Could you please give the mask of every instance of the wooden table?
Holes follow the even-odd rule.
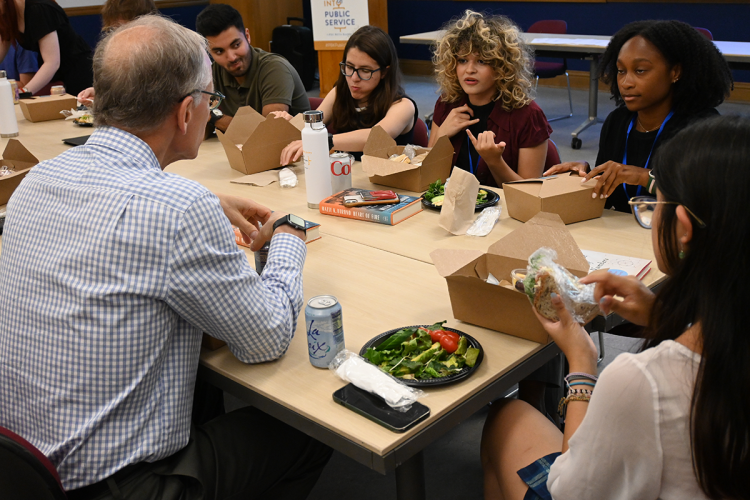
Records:
[[[324,215],[307,208],[303,175],[298,188],[282,189],[277,183],[261,188],[228,182],[243,176],[229,167],[221,146],[215,138],[202,144],[197,160],[176,162],[166,170],[199,181],[210,190],[249,197],[276,209],[290,212],[321,223],[322,238],[310,244],[304,272],[305,300],[320,294],[333,294],[342,301],[346,347],[356,352],[373,336],[395,327],[448,320],[448,324],[470,334],[482,344],[486,355],[482,364],[473,376],[454,386],[430,389],[423,402],[432,410],[429,418],[403,434],[393,433],[333,402],[331,393],[346,384],[329,371],[313,367],[308,361],[304,320],[300,318],[296,334],[286,355],[277,361],[255,365],[241,364],[226,347],[202,353],[199,374],[223,389],[381,473],[395,469],[399,499],[425,499],[422,449],[490,402],[502,396],[511,387],[560,352],[554,344],[543,345],[454,320],[445,282],[430,263],[429,254],[434,248],[484,248],[521,225],[505,215],[488,237],[451,236],[437,226],[437,213],[424,211],[394,227]],[[653,258],[649,232],[640,228],[629,214],[606,213],[603,218],[567,226],[582,248]],[[91,132],[68,122],[58,121],[30,124],[19,115],[20,140],[40,160],[48,159],[69,148],[59,140]],[[360,168],[354,167],[354,185],[371,187]],[[662,275],[653,269],[647,280],[659,281]]]
[[[536,56],[541,57],[573,58],[589,60],[589,72],[590,78],[588,112],[588,118],[571,133],[571,147],[579,150],[582,144],[579,134],[597,122],[599,57],[604,53],[611,36],[565,34],[521,33],[522,38],[534,49]],[[714,41],[715,46],[720,50],[731,67],[735,69],[750,69],[750,42]],[[399,40],[403,43],[429,45],[440,39],[444,33],[443,29],[434,31],[402,36]],[[551,43],[550,39],[556,40]]]

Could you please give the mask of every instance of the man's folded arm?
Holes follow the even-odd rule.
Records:
[[[246,254],[236,246],[232,229],[216,197],[208,194],[199,199],[185,212],[175,238],[175,248],[172,254],[167,302],[182,318],[212,336],[225,341],[237,358],[246,363],[256,363],[276,359],[285,353],[293,336],[303,301],[302,272],[306,251],[305,243],[295,236],[283,234],[275,235],[263,278],[259,277],[248,263]]]

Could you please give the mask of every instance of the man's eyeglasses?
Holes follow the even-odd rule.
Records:
[[[382,68],[373,69],[361,68],[356,68],[341,61],[340,68],[341,74],[347,77],[350,77],[356,72],[359,78],[360,79],[366,81],[371,79],[374,73],[381,70]]]
[[[686,206],[680,203],[671,201],[659,201],[652,197],[638,196],[630,199],[628,203],[633,207],[633,213],[638,223],[643,227],[650,230],[652,226],[653,214],[657,204],[667,204],[682,205],[685,209],[696,221],[701,228],[706,227],[706,224]]]
[[[184,96],[180,101],[196,92],[199,92],[203,94],[209,95],[209,110],[214,110],[218,108],[225,97],[222,93],[218,92],[211,92],[203,90],[197,89]]]

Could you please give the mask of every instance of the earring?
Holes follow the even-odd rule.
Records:
[[[680,78],[676,78],[673,80],[673,84],[676,83],[679,79]]]
[[[686,253],[685,255],[684,246],[681,242],[680,244],[680,249],[678,253],[678,258],[682,260],[683,258],[684,260]]]

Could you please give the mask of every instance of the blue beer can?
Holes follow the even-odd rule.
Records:
[[[326,368],[336,355],[339,352],[345,348],[341,306],[333,295],[323,295],[310,298],[305,309],[305,315],[309,358],[312,365],[321,368]]]

